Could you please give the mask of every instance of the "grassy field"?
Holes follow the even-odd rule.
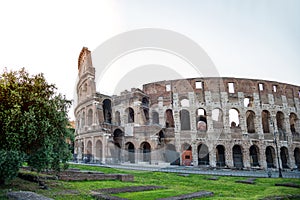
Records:
[[[262,178],[257,178],[254,185],[237,183],[234,181],[247,179],[244,177],[220,177],[217,181],[206,179],[212,176],[200,175],[194,175],[192,174],[186,177],[173,173],[169,173],[122,170],[99,167],[78,165],[70,166],[84,170],[99,171],[106,173],[120,173],[133,174],[135,178],[135,182],[107,181],[84,181],[68,182],[53,180],[46,181],[50,189],[46,190],[39,189],[39,186],[35,183],[33,183],[19,179],[14,180],[10,185],[0,187],[0,198],[5,199],[6,192],[10,190],[27,190],[35,192],[54,199],[70,199],[74,200],[79,199],[94,199],[91,195],[91,191],[103,188],[111,188],[148,185],[164,186],[166,188],[150,191],[116,194],[115,196],[131,199],[143,200],[147,200],[160,198],[190,193],[202,190],[213,191],[215,196],[201,199],[262,199],[266,197],[274,197],[279,196],[288,198],[289,195],[295,195],[300,194],[300,189],[280,186],[275,186],[275,183],[285,183],[290,182],[300,184],[300,179],[294,179]]]

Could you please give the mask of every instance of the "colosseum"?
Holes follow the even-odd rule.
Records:
[[[95,69],[92,64],[91,52],[87,48],[83,48],[78,58],[78,71],[77,94],[78,102],[75,109],[76,125],[75,150],[75,157],[78,161],[111,164],[146,165],[156,165],[160,166],[177,165],[216,168],[260,169],[275,168],[291,169],[300,168],[300,122],[298,116],[300,116],[300,86],[264,80],[218,77],[205,77],[155,82],[143,85],[142,89],[133,88],[118,95],[109,96],[96,92],[95,75]]]

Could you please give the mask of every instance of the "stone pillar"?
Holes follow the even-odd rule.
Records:
[[[225,162],[228,167],[234,167],[233,160],[232,149],[231,145],[229,146],[228,144],[228,148],[225,149]],[[226,144],[225,148],[227,146]]]

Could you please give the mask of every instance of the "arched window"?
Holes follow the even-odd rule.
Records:
[[[181,130],[190,130],[190,118],[189,111],[184,109],[180,111],[180,118],[181,126]]]
[[[202,131],[207,131],[207,120],[206,111],[204,109],[200,108],[198,110],[197,108],[196,115],[196,120],[197,130]]]
[[[284,168],[289,168],[289,160],[288,149],[285,147],[281,147],[280,150],[280,156],[283,169]]]
[[[249,150],[250,156],[250,162],[251,166],[256,167],[254,166],[259,166],[259,149],[256,145],[252,145]]]
[[[121,112],[117,111],[115,113],[115,121],[116,125],[120,126],[121,124],[120,113]]]
[[[294,150],[294,154],[295,164],[299,170],[300,168],[300,148],[296,147]]]
[[[289,119],[290,123],[290,130],[292,134],[293,135],[297,135],[298,129],[298,125],[299,121],[297,115],[294,113],[290,113]]]
[[[104,122],[109,123],[111,123],[112,119],[111,112],[112,112],[111,107],[111,100],[107,99],[106,98],[103,102],[103,108]]]
[[[213,109],[212,111],[212,115],[213,127],[215,129],[222,129],[223,127],[223,113],[221,109],[215,108],[217,109]]]
[[[88,124],[86,125],[91,126],[93,123],[93,111],[94,110],[90,109],[88,111],[88,117],[87,115],[88,119],[86,120],[88,120]]]
[[[209,151],[207,145],[203,144],[200,144],[198,147],[198,165],[209,165]]]
[[[229,118],[230,126],[231,128],[235,128],[239,127],[239,113],[237,109],[233,108],[229,110]]]
[[[262,123],[263,133],[270,133],[270,126],[269,122],[270,118],[270,114],[269,111],[265,110],[263,110],[262,113]]]
[[[247,132],[250,133],[255,133],[255,113],[252,111],[247,111],[246,114]]]
[[[276,114],[277,127],[278,129],[279,135],[279,139],[282,140],[286,141],[287,140],[286,136],[286,132],[284,118],[285,118],[283,113],[280,111],[279,110]]]
[[[173,113],[171,109],[167,109],[165,113],[165,118],[166,128],[173,127],[175,127],[174,122]]]
[[[127,123],[134,123],[134,110],[130,107],[129,106],[126,110],[127,118]]]
[[[143,162],[150,162],[151,160],[151,147],[149,143],[148,142],[143,142],[141,145],[141,147],[143,155],[142,159],[143,157]]]
[[[102,143],[100,140],[97,140],[96,145],[96,159],[100,161],[101,161],[102,157],[102,146],[103,148]]]
[[[129,142],[125,144],[125,147],[127,151],[127,155],[125,155],[125,161],[132,163],[135,163],[135,148],[133,144],[134,143]]]
[[[273,147],[272,146],[268,146],[266,149],[265,153],[266,157],[267,167],[270,168],[275,168],[275,163],[274,165],[275,161],[275,151]]]
[[[242,150],[240,145],[234,145],[232,150],[233,154],[233,157],[234,167],[239,168],[243,168],[243,157]]]
[[[224,167],[225,165],[225,150],[224,146],[220,145],[219,144],[216,148],[216,165],[219,167]]]
[[[149,124],[149,102],[148,98],[144,97],[142,99],[142,108],[144,116],[144,122],[145,124]]]

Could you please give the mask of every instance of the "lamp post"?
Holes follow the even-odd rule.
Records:
[[[276,134],[274,123],[272,119],[271,118],[272,127],[273,125],[274,137],[274,141],[276,149],[277,157],[278,166],[279,174],[279,178],[282,178],[282,176],[283,178],[281,169],[280,164],[279,155],[277,141],[277,132]]]

